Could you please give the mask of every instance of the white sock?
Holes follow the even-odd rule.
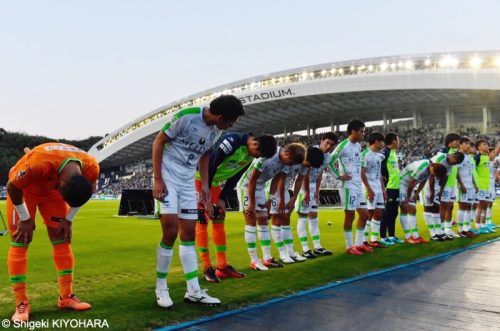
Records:
[[[451,229],[451,222],[447,221],[445,221],[443,222],[444,228],[445,233],[450,233]]]
[[[492,211],[491,207],[487,207],[486,214],[486,224],[491,224],[492,222]]]
[[[423,214],[425,222],[426,223],[429,230],[430,236],[434,236],[436,233],[436,231],[434,225],[432,213],[426,212],[423,213]]]
[[[411,229],[408,220],[408,214],[403,214],[403,212],[400,216],[400,222],[404,231],[405,239],[409,239],[411,235]]]
[[[297,225],[297,232],[303,252],[310,250],[308,244],[307,232],[306,227],[308,219],[308,218],[303,216],[299,216],[298,222]]]
[[[481,222],[481,210],[478,208],[475,213],[476,227],[479,229],[478,223],[479,225]]]
[[[371,225],[371,220],[367,220],[365,226],[363,236],[363,242],[368,242],[369,240]]]
[[[192,294],[200,290],[198,279],[198,270],[197,255],[194,244],[194,241],[190,242],[186,242],[180,241],[179,248],[179,254],[185,277],[186,280],[188,293]]]
[[[465,231],[464,228],[464,220],[466,215],[466,211],[461,209],[459,209],[457,213],[457,223],[458,231],[461,232]]]
[[[436,230],[436,234],[440,235],[444,234],[444,230],[442,226],[441,221],[440,214],[438,213],[434,213],[432,214],[434,222],[434,226]]]
[[[346,246],[347,249],[351,247],[352,247],[353,243],[352,229],[346,230],[344,229],[345,242]]]
[[[361,246],[363,245],[364,229],[365,228],[357,228],[356,231],[356,241],[355,245],[357,246]]]
[[[374,218],[371,222],[371,241],[374,242],[378,241],[379,237],[380,227],[380,220],[374,220]]]
[[[310,218],[309,221],[309,232],[311,236],[313,243],[314,248],[317,249],[321,248],[320,239],[320,232],[318,224],[318,219],[317,217],[315,218]]]
[[[468,210],[464,210],[463,222],[463,226],[462,230],[466,232],[470,230],[470,211]]]
[[[411,230],[411,234],[413,238],[417,238],[416,239],[420,237],[419,234],[417,224],[416,214],[408,214],[407,217],[408,222]]]
[[[167,277],[169,269],[171,264],[173,252],[173,247],[167,246],[160,242],[157,249],[157,260],[156,269],[157,273],[156,288],[167,288]]]
[[[250,257],[251,262],[254,262],[258,260],[258,258],[256,250],[256,226],[246,225],[245,226],[245,241],[247,245],[247,249]]]
[[[289,255],[294,255],[295,251],[293,245],[293,236],[292,231],[290,226],[284,226],[281,226],[282,237],[286,250]]]
[[[271,234],[274,242],[279,252],[280,256],[281,257],[285,255],[286,254],[286,250],[283,241],[282,235],[281,226],[277,226],[273,225],[271,227]]]
[[[257,226],[258,230],[258,234],[261,247],[263,253],[263,257],[264,261],[271,259],[272,257],[270,253],[270,236],[269,229],[268,225],[259,225]]]

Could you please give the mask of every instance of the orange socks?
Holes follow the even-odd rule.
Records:
[[[10,279],[10,283],[16,298],[16,306],[23,302],[28,303],[28,299],[26,293],[26,284],[27,262],[27,249],[28,247],[23,244],[16,243],[12,243],[8,253],[8,258],[7,262],[9,271]]]
[[[203,265],[205,270],[211,266],[210,256],[209,252],[208,235],[208,224],[201,224],[197,221],[196,228],[196,245],[198,248]]]
[[[58,280],[60,287],[60,297],[64,299],[68,297],[73,294],[72,285],[73,279],[74,257],[69,243],[59,243],[57,244],[53,244],[53,257],[56,268],[58,275]]]
[[[212,235],[215,246],[216,252],[217,268],[222,269],[227,266],[226,247],[226,237],[225,230],[223,222],[219,223],[214,222],[212,225]]]
[[[213,241],[215,245],[217,265],[217,268],[222,269],[227,266],[226,247],[226,236],[225,232],[224,223],[220,223],[212,222],[212,233]],[[196,223],[196,243],[205,270],[211,266],[210,256],[209,252],[208,233],[208,224],[204,224]]]

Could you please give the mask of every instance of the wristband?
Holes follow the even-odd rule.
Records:
[[[26,205],[24,201],[23,203],[22,203],[18,205],[14,205],[14,207],[16,210],[18,214],[21,221],[27,221],[30,219],[30,215]]]
[[[70,222],[72,222],[74,218],[75,217],[77,212],[78,212],[79,208],[71,207],[67,215],[66,216],[66,220]]]

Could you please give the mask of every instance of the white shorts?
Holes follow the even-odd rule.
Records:
[[[167,187],[168,193],[160,203],[159,210],[160,214],[177,214],[179,219],[194,220],[198,220],[198,203],[197,194],[195,188],[194,181],[188,185],[175,182],[171,182],[164,180]]]
[[[358,209],[367,209],[367,204],[364,192],[363,192],[361,187],[356,189],[344,188],[343,191],[345,191],[341,195],[342,201],[344,208],[344,210],[349,211],[354,211]]]
[[[480,201],[489,201],[490,190],[482,190],[480,189],[477,194],[477,199]]]
[[[257,186],[255,193],[255,212],[266,212],[267,214],[267,209],[265,205],[267,201],[267,195],[264,188]],[[247,208],[249,203],[248,188],[247,186],[237,189],[238,200],[239,202],[239,211],[244,212]]]
[[[426,207],[430,207],[434,205],[435,204],[439,205],[440,204],[440,200],[439,199],[438,194],[441,188],[438,181],[436,180],[434,184],[434,200],[430,202],[430,193],[429,182],[427,181],[424,187],[423,193],[423,197],[422,201],[424,206]]]
[[[455,202],[456,200],[456,187],[451,187],[445,186],[445,188],[443,190],[440,201],[443,202]]]
[[[496,192],[495,190],[491,190],[489,191],[488,200],[490,202],[494,202],[496,197]]]
[[[270,214],[272,215],[279,214],[278,212],[279,194],[277,191],[272,198],[271,203]],[[286,190],[284,193],[284,200],[285,206],[290,200],[290,195],[288,191]],[[287,213],[290,211],[287,209],[285,209],[285,212]]]
[[[295,211],[300,214],[317,213],[319,208],[318,204],[318,200],[317,202],[315,196],[316,189],[316,185],[315,184],[310,186],[310,198],[308,203],[304,201],[303,200],[305,194],[304,190],[301,190],[295,203]]]
[[[399,200],[400,204],[407,199],[409,199],[412,197],[407,197],[407,193],[408,189],[407,186],[403,185],[400,185],[400,198]],[[416,205],[415,201],[409,201],[408,204],[409,205],[415,206]]]
[[[367,192],[365,192],[365,198],[367,202],[367,210],[384,209],[385,207],[385,203],[383,194],[380,190],[380,192],[375,192],[374,199],[372,202],[369,201]]]
[[[474,203],[476,195],[475,188],[474,187],[470,188],[466,188],[468,192],[462,193],[459,189],[458,202],[463,203],[467,203],[471,204]]]

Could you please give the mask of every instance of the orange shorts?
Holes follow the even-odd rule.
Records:
[[[212,186],[210,191],[211,193],[211,201],[214,205],[215,204],[218,202],[222,190],[220,186]],[[195,180],[195,183],[196,191],[198,195],[201,193],[201,189],[202,185],[201,181],[197,180]]]
[[[23,193],[25,202],[27,206],[30,215],[33,220],[35,220],[36,211],[38,210],[42,217],[47,227],[58,229],[60,226],[60,219],[65,218],[69,210],[69,207],[63,199],[58,191],[54,190],[45,192],[43,195],[30,193],[25,190]],[[19,217],[9,196],[7,195],[6,207],[7,211],[7,219],[9,231],[12,235],[17,229],[17,225],[19,221]]]

